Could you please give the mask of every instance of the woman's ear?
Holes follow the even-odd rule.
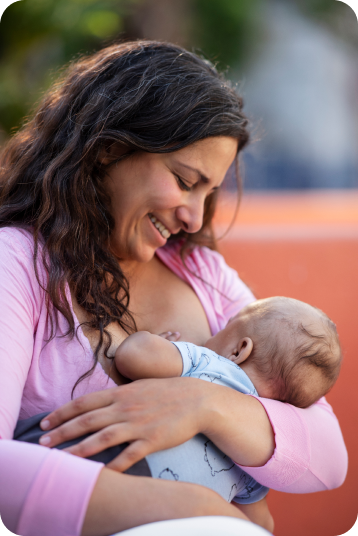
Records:
[[[243,362],[249,357],[252,352],[253,348],[253,342],[251,338],[247,337],[246,337],[239,340],[236,351],[229,358],[230,360],[234,362],[238,365]]]

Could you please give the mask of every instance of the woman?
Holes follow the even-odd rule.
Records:
[[[305,411],[271,400],[260,400],[214,384],[188,378],[145,380],[125,385],[112,366],[112,356],[125,335],[137,329],[159,333],[178,329],[184,339],[201,345],[254,297],[217,253],[204,246],[215,247],[211,226],[217,192],[227,171],[248,139],[241,100],[210,64],[174,45],[152,42],[136,42],[110,47],[72,65],[66,77],[45,97],[33,119],[10,141],[2,156],[0,227],[0,299],[2,315],[0,326],[0,438],[1,489],[0,512],[9,529],[25,536],[78,534],[101,536],[155,520],[204,515],[245,516],[206,489],[190,485],[119,474],[151,452],[173,447],[202,432],[263,485],[286,491],[301,492],[317,491],[340,486],[346,474],[346,452],[339,427],[329,405],[323,400]],[[50,447],[90,432],[97,432],[68,451],[73,454],[10,441],[18,417],[25,418],[45,411],[52,412],[41,425],[48,431],[41,443]],[[83,458],[124,441],[130,444],[108,467]]]

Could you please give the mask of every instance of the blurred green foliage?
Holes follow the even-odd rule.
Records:
[[[340,4],[335,1],[337,0],[295,0],[296,4],[302,11],[315,17],[324,17],[332,13],[336,13],[340,8]]]
[[[122,32],[124,17],[137,5],[137,0],[23,0],[13,4],[4,12],[0,27],[0,125],[8,134],[12,128],[18,126],[22,118],[39,98],[40,92],[46,90],[57,76],[57,69],[78,54],[94,51],[101,47],[104,39],[110,39]]]
[[[260,27],[260,16],[259,9],[263,0],[193,0],[193,8],[195,31],[193,31],[192,40],[212,61],[218,61],[220,67],[243,65],[249,59],[253,42],[258,38]]]
[[[19,127],[23,117],[27,115],[35,103],[58,76],[62,66],[83,53],[90,53],[117,39],[147,37],[139,32],[133,34],[133,21],[143,5],[151,9],[164,0],[21,0],[9,6],[3,15],[0,26],[0,138],[9,135],[12,130]],[[228,66],[242,67],[251,57],[252,52],[261,38],[262,22],[260,7],[265,0],[165,0],[170,9],[170,2],[181,2],[187,5],[190,31],[184,40],[187,47],[201,52],[224,69]],[[330,11],[336,0],[285,0],[294,2],[306,12],[315,15]],[[161,35],[154,35],[155,38],[161,39]],[[178,27],[184,22],[178,21]],[[158,26],[160,32],[160,19]]]

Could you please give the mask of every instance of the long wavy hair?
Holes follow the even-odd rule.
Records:
[[[0,157],[0,227],[11,226],[26,228],[32,232],[34,239],[34,266],[38,278],[39,245],[43,246],[41,260],[47,273],[46,297],[51,319],[51,339],[55,336],[59,312],[69,322],[67,335],[76,336],[75,323],[66,294],[67,284],[90,319],[86,324],[100,333],[93,366],[84,376],[89,374],[95,369],[100,349],[106,356],[112,341],[106,327],[116,321],[128,334],[136,330],[135,322],[129,310],[129,286],[117,259],[109,247],[109,237],[115,223],[110,211],[110,200],[104,187],[107,165],[100,164],[102,152],[114,144],[122,144],[126,158],[137,151],[160,153],[172,152],[210,136],[229,136],[238,139],[238,153],[248,141],[247,120],[242,112],[242,99],[211,63],[175,45],[152,41],[139,41],[112,45],[71,64],[62,79],[46,94],[33,115],[5,146]],[[179,233],[170,240],[182,240],[183,249],[198,244],[216,247],[211,225],[217,196],[213,194],[206,199],[203,226],[196,234]]]

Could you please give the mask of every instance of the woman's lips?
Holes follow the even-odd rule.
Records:
[[[170,231],[163,225],[163,223],[158,220],[154,215],[150,214],[149,213],[149,217],[151,221],[158,231],[159,231],[163,238],[168,239],[171,235]]]

